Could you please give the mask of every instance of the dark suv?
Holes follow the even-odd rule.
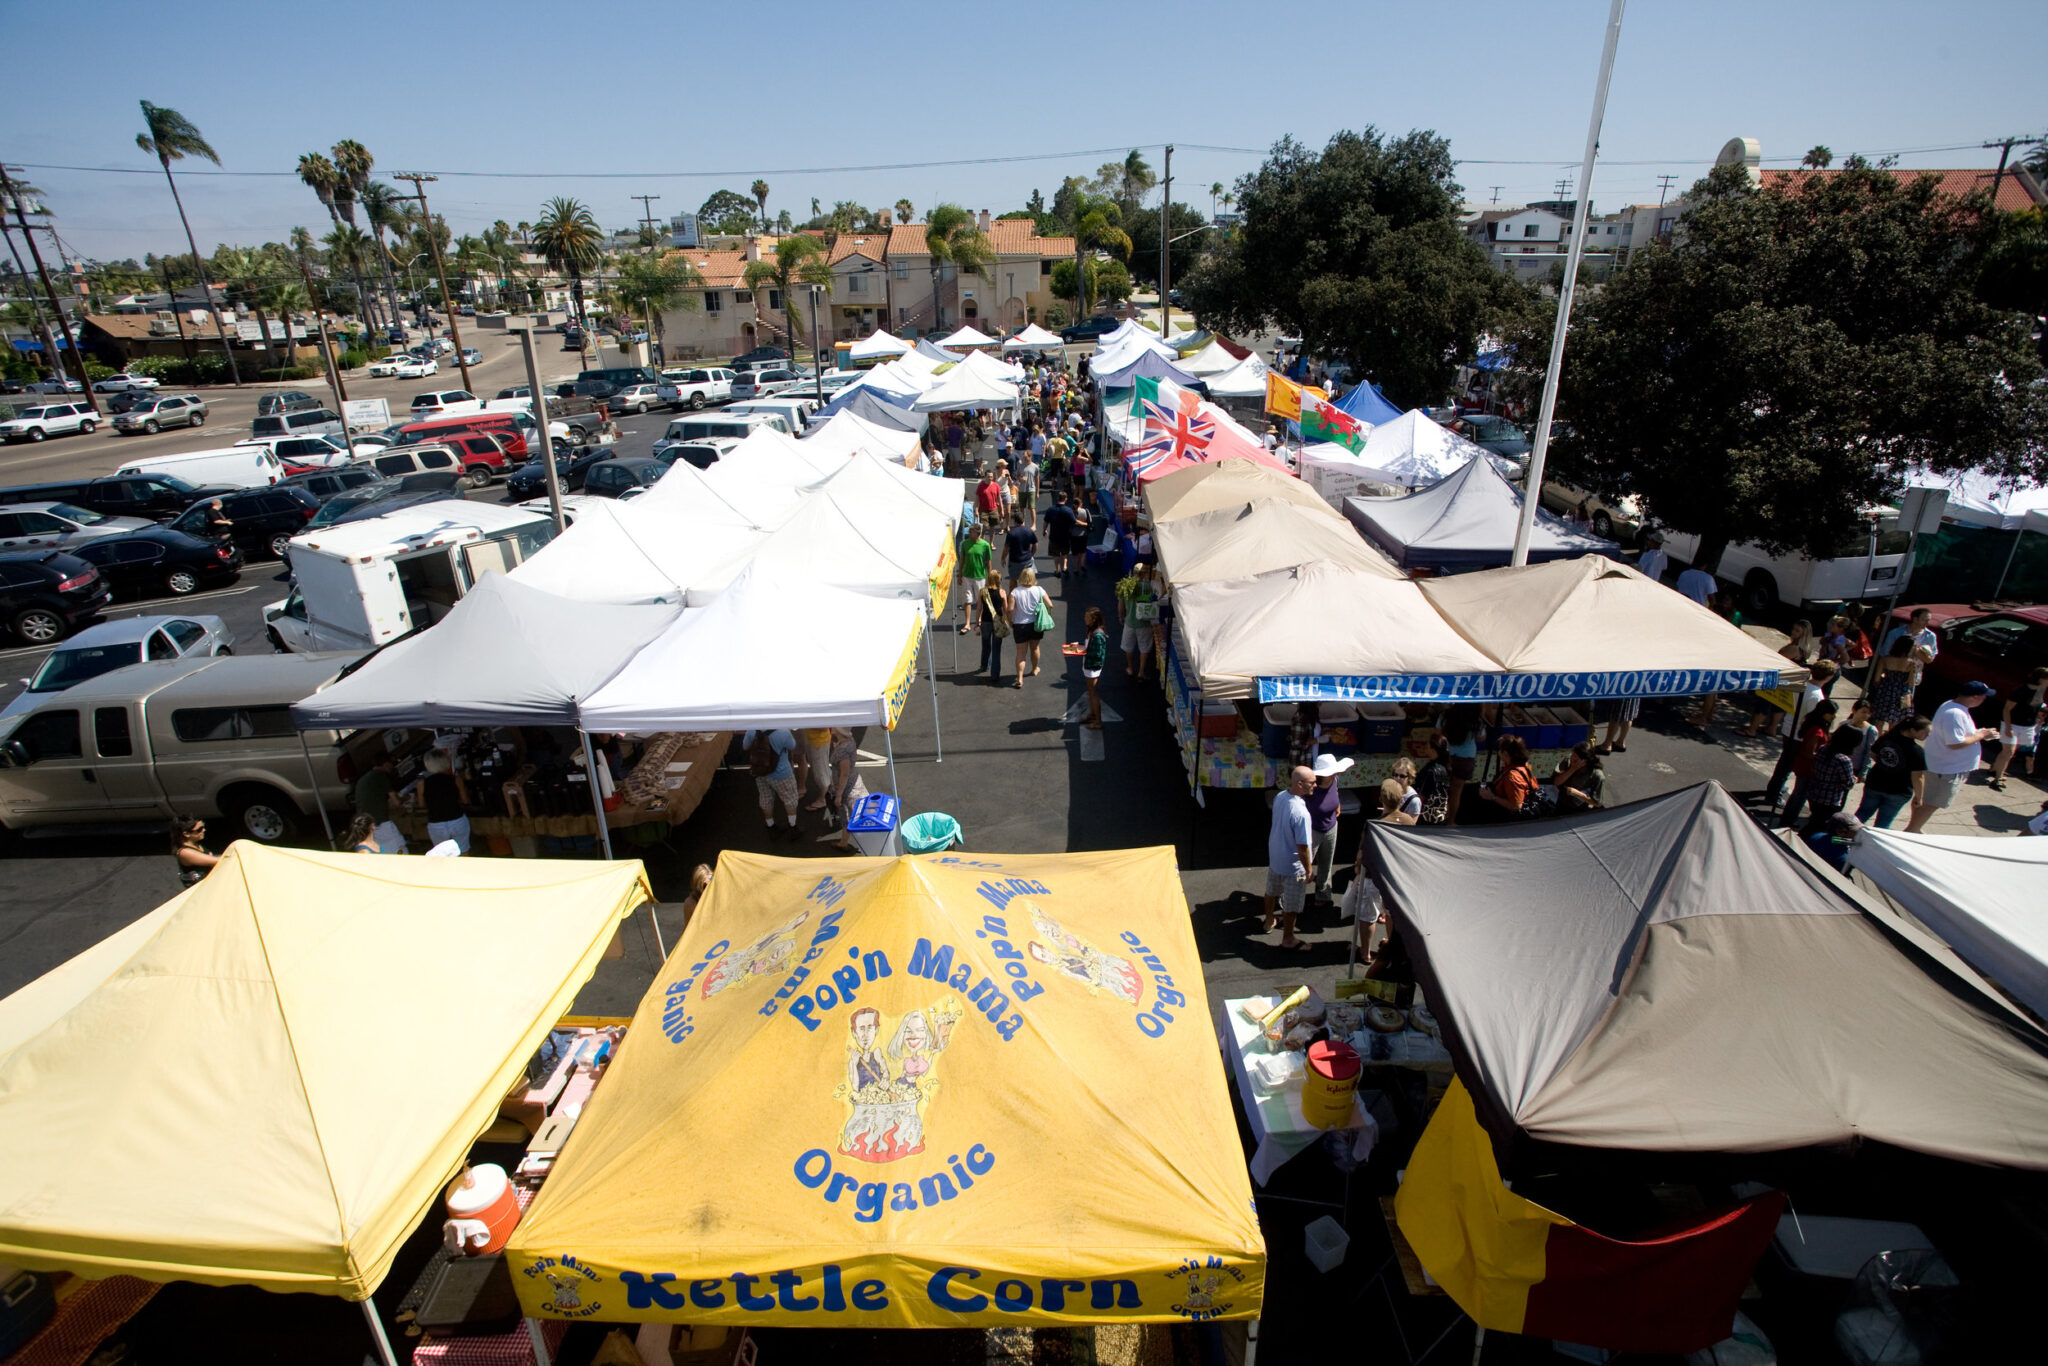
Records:
[[[1096,315],[1061,330],[1062,341],[1070,343],[1095,340],[1122,325],[1116,318],[1106,315]]]
[[[100,612],[112,599],[112,589],[94,566],[74,555],[58,551],[0,556],[0,615],[25,645],[47,645],[66,637],[78,623]]]
[[[319,509],[321,500],[303,488],[281,484],[264,489],[237,492],[221,496],[222,510],[231,522],[230,538],[250,559],[264,555],[281,559],[290,540],[305,529]],[[208,503],[195,506],[170,524],[174,529],[211,540],[206,528]]]
[[[299,390],[265,394],[260,397],[257,410],[257,416],[267,416],[321,408],[323,403],[311,395]]]
[[[355,488],[378,482],[382,477],[376,470],[366,465],[358,464],[334,468],[313,470],[286,478],[272,487],[281,488],[295,487],[303,489],[322,501]]]

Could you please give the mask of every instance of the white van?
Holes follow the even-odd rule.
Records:
[[[302,652],[373,648],[438,622],[485,572],[510,572],[554,537],[552,518],[525,508],[446,499],[399,509],[382,516],[308,531],[290,542],[289,558],[296,585],[289,598],[264,608],[271,643],[283,651]]]
[[[1912,564],[1906,552],[1910,535],[1898,527],[1895,509],[1884,509],[1882,517],[1873,519],[1870,531],[1845,543],[1832,558],[1816,559],[1794,554],[1772,555],[1753,543],[1729,543],[1715,571],[1717,579],[1734,591],[1745,619],[1769,612],[1782,602],[1804,612],[1831,610],[1847,602],[1880,600],[1905,591],[1910,581]],[[1693,534],[1665,533],[1665,547],[1672,560],[1693,564],[1700,544]]]
[[[779,415],[757,413],[733,414],[721,413],[671,419],[661,439],[654,443],[653,453],[658,456],[670,445],[716,438],[744,439],[758,429],[766,428],[791,434],[784,418]]]
[[[728,414],[764,414],[782,417],[788,425],[787,430],[793,435],[805,432],[810,415],[821,406],[814,397],[804,397],[785,394],[771,398],[751,400],[729,404],[723,411]]]
[[[249,444],[144,458],[125,463],[115,473],[122,476],[152,474],[173,476],[195,486],[223,485],[241,488],[262,488],[278,482],[284,475],[282,464],[275,453],[266,445]]]

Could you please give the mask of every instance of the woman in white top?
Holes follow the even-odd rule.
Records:
[[[1030,674],[1036,676],[1040,671],[1040,643],[1042,636],[1036,625],[1036,617],[1039,606],[1049,601],[1046,591],[1037,585],[1034,568],[1027,567],[1022,570],[1009,594],[1009,617],[1015,642],[1016,677],[1012,687],[1022,689],[1028,659]]]

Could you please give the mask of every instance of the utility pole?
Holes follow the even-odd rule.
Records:
[[[2008,162],[2011,149],[2016,145],[2028,145],[2040,139],[2032,137],[2008,137],[2002,139],[1990,140],[1982,144],[1984,148],[1998,147],[2001,151],[2001,158],[1994,176],[1991,194],[1994,204],[1999,191]]]
[[[29,290],[27,295],[35,325],[42,338],[42,344],[46,347],[54,366],[56,354],[55,341],[43,311],[42,302],[35,297],[33,290]],[[4,208],[0,208],[0,235],[5,235],[19,275],[25,283],[28,278],[28,269],[13,241],[11,227],[6,223]]]
[[[1573,186],[1573,178],[1565,175],[1555,182],[1555,199],[1560,202],[1564,201],[1570,193]]]
[[[548,404],[540,384],[532,337],[532,325],[529,319],[525,326],[516,329],[520,335],[529,382],[530,410],[537,429],[536,439],[540,445],[546,487],[556,534],[561,534],[567,527],[562,507],[560,480],[551,433],[551,417]]]
[[[1663,174],[1659,176],[1660,190],[1659,209],[1663,207],[1670,187],[1675,178],[1673,174]]]
[[[1505,187],[1497,185],[1490,187],[1491,197],[1490,203],[1494,205],[1498,205],[1500,191]]]
[[[652,201],[657,200],[662,196],[656,195],[636,195],[628,197],[643,203],[643,215],[641,221],[644,227],[651,229],[656,221],[652,215],[649,207]],[[650,254],[654,248],[650,243]]]
[[[1170,276],[1170,246],[1171,160],[1174,149],[1173,145],[1167,144],[1164,149],[1162,188],[1163,192],[1160,213],[1160,302],[1162,311],[1161,340],[1171,333]]]
[[[57,349],[52,358],[53,370],[62,375],[64,358],[68,355],[84,399],[97,418],[103,415],[86,375],[82,356],[65,323],[64,314],[58,302],[26,218],[25,212],[5,166],[0,166],[0,192],[13,206],[21,233],[27,244],[54,320],[54,325],[45,328],[47,343]],[[61,333],[65,345],[59,346],[54,333]]]
[[[1536,509],[1539,505],[1554,410],[1578,272],[1582,257],[1594,166],[1626,0],[1611,0],[1583,159],[1582,192],[1574,208],[1574,224],[1558,300],[1550,352],[1528,470],[1522,489],[1522,505],[1510,565],[1526,566]]]
[[[457,317],[448,286],[438,246],[438,235],[428,206],[424,183],[438,180],[437,176],[414,173],[395,173],[394,178],[413,182],[421,209],[424,230],[429,244],[444,303],[444,310],[448,316],[451,338],[456,348],[458,366],[462,374],[465,389],[473,394],[475,390],[463,352]]]
[[[658,236],[654,231],[655,218],[651,214],[650,202],[660,199],[660,195],[637,195],[629,197],[643,203],[643,215],[641,221],[644,228],[648,230],[651,236]],[[649,347],[652,348],[654,343],[654,331],[651,307],[651,299],[643,298],[643,310]],[[658,254],[656,243],[651,240],[648,247],[650,260]]]

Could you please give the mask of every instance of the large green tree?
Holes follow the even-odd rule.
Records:
[[[1068,200],[1069,230],[1075,241],[1074,273],[1072,277],[1076,290],[1077,319],[1089,316],[1096,299],[1093,288],[1098,282],[1098,271],[1088,267],[1087,262],[1099,252],[1119,262],[1129,259],[1134,245],[1123,227],[1123,213],[1117,202],[1109,196],[1082,191],[1078,191]]]
[[[587,362],[587,345],[591,328],[584,300],[583,274],[602,260],[604,235],[587,206],[572,198],[557,197],[547,202],[532,231],[533,245],[553,269],[569,276],[579,330],[585,344],[579,347],[579,356]]]
[[[1210,234],[1207,230],[1208,220],[1189,206],[1175,202],[1171,207],[1169,236],[1176,238],[1170,245],[1172,279],[1177,284],[1185,280],[1206,248]],[[1125,218],[1124,227],[1132,243],[1129,265],[1132,274],[1139,279],[1157,282],[1160,277],[1160,215],[1158,209],[1140,209]]]
[[[928,215],[925,235],[930,261],[934,327],[946,325],[938,303],[941,269],[950,266],[956,275],[977,274],[988,277],[992,272],[998,258],[990,241],[978,228],[976,216],[956,204],[940,203]]]
[[[1460,193],[1447,140],[1428,131],[1389,139],[1370,129],[1336,134],[1319,154],[1284,138],[1257,171],[1239,180],[1236,195],[1242,221],[1222,245],[1199,263],[1183,283],[1189,304],[1205,325],[1253,334],[1274,327],[1301,337],[1310,353],[1345,356],[1404,407],[1431,403],[1447,392],[1459,364],[1474,354],[1479,336],[1530,306],[1530,293],[1498,271],[1459,226]]]
[[[700,207],[698,214],[700,230],[708,234],[740,234],[749,231],[755,223],[756,207],[754,200],[733,191],[722,189],[712,193]]]
[[[1840,171],[1754,189],[1739,168],[1719,168],[1696,186],[1673,242],[1643,249],[1574,315],[1558,408],[1567,431],[1554,450],[1557,473],[1604,495],[1638,493],[1658,521],[1712,543],[1730,539],[1826,555],[1857,533],[1864,508],[1896,498],[1909,465],[1952,471],[1976,467],[2002,478],[2048,478],[2048,395],[2028,313],[1986,300],[1984,266],[2007,236],[2006,223],[1982,195],[1960,200],[1940,194],[1932,177],[1906,179],[1852,157]],[[1529,364],[1539,367],[1547,339],[1527,344]]]

